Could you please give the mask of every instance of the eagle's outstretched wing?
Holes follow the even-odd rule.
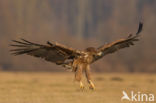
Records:
[[[138,37],[139,37],[139,33],[142,31],[143,23],[141,22],[140,21],[139,26],[137,33],[134,35],[130,34],[127,38],[121,39],[111,43],[100,46],[102,47],[97,48],[98,53],[97,54],[94,58],[94,62],[95,61],[99,59],[108,54],[113,53],[119,50],[120,49],[124,48],[129,47],[132,45],[134,45],[134,42],[139,40]]]
[[[22,40],[20,41],[13,40],[14,43],[10,45],[16,47],[16,48],[11,50],[12,54],[17,55],[25,54],[30,55],[36,57],[42,58],[48,61],[55,63],[59,65],[64,65],[62,64],[68,63],[66,62],[72,60],[76,57],[82,54],[82,52],[65,46],[61,44],[55,43],[53,43],[47,42],[47,45],[43,45],[30,42],[24,39],[20,39]]]

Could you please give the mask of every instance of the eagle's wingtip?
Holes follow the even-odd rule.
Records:
[[[142,30],[143,26],[143,22],[141,21],[140,20],[138,30],[136,34],[136,35],[140,33]]]

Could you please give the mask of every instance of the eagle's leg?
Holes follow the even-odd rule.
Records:
[[[95,87],[92,81],[91,80],[91,75],[90,68],[89,64],[88,64],[85,69],[85,73],[87,80],[89,84],[89,88],[93,90],[95,89]]]
[[[84,86],[81,80],[82,76],[82,73],[83,69],[82,65],[79,65],[75,72],[75,80],[79,82],[80,84],[80,88],[83,89],[84,89]]]

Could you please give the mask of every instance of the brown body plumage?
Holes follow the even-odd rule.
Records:
[[[58,64],[56,65],[61,65],[66,68],[71,69],[74,73],[75,71],[75,79],[80,82],[80,87],[83,88],[84,88],[82,81],[81,83],[82,72],[84,71],[88,81],[90,89],[94,89],[95,88],[94,85],[91,80],[90,68],[90,64],[91,64],[97,60],[108,54],[114,53],[116,51],[120,49],[128,47],[135,44],[134,43],[134,42],[140,40],[138,39],[139,35],[137,35],[141,32],[143,24],[140,22],[138,30],[136,34],[134,35],[130,34],[127,38],[118,40],[114,42],[107,44],[103,45],[98,48],[91,47],[87,48],[83,51],[76,50],[65,46],[61,44],[55,43],[47,42],[47,45],[43,45],[30,42],[24,39],[20,39],[23,41],[19,41],[13,40],[16,44],[12,44],[11,46],[14,46],[18,48],[16,49],[11,50],[12,54],[17,55],[25,54],[37,57],[42,58],[46,60]]]

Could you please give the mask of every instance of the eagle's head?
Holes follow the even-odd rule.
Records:
[[[89,47],[85,49],[85,52],[87,52],[92,55],[95,56],[101,56],[102,54],[102,52],[99,52],[96,48],[92,47]]]
[[[85,49],[85,52],[88,52],[90,54],[95,55],[97,52],[96,48],[92,47],[89,47]]]

